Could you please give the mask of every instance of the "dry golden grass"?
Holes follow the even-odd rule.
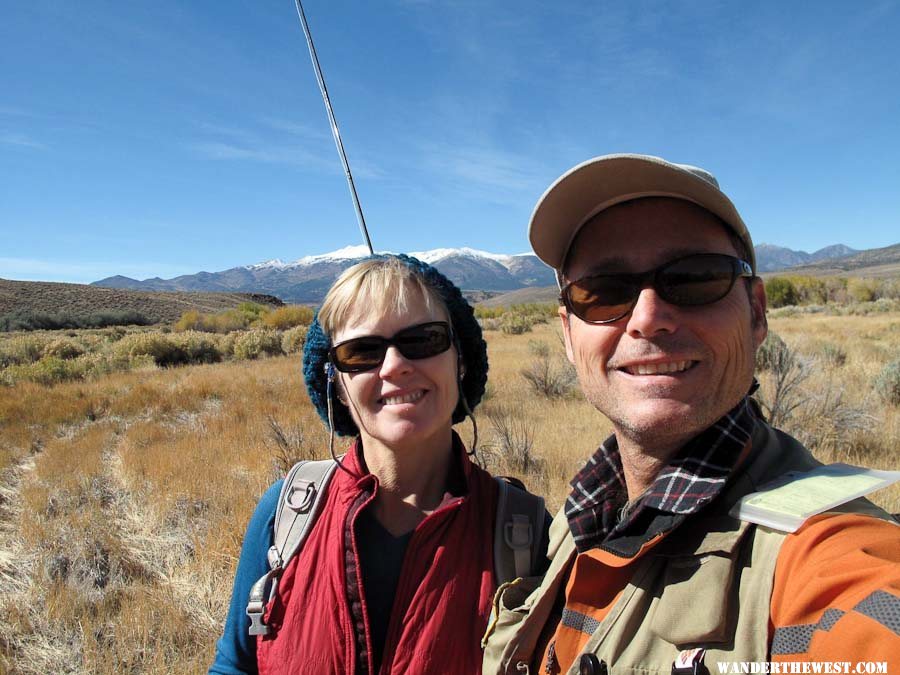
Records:
[[[244,527],[259,496],[293,457],[326,455],[328,435],[306,397],[297,357],[113,374],[93,383],[72,383],[48,387],[27,383],[0,389],[0,673],[194,673],[206,670],[225,614]],[[896,469],[900,411],[878,400],[871,383],[885,363],[900,356],[900,318],[895,314],[864,317],[802,316],[772,320],[772,328],[797,352],[817,361],[803,387],[810,401],[784,426],[794,434],[806,434],[820,458]],[[478,410],[480,456],[492,471],[520,476],[532,490],[544,493],[552,510],[562,505],[570,477],[611,430],[609,423],[576,393],[552,400],[536,394],[520,374],[535,358],[533,342],[544,342],[554,363],[561,363],[562,348],[554,321],[521,336],[487,332],[491,363],[489,394]],[[893,512],[900,511],[900,488],[875,494],[875,500]],[[845,358],[826,362],[824,355],[844,350]],[[472,427],[466,422],[459,430],[470,441]],[[846,419],[864,422],[847,429]],[[764,392],[770,375],[762,374]]]

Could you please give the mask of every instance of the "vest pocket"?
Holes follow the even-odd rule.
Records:
[[[526,611],[530,608],[530,603],[526,606],[525,601],[541,583],[543,577],[539,575],[537,576],[521,577],[514,581],[503,585],[498,589],[495,604],[502,610],[514,610]]]
[[[486,630],[482,638],[481,645],[489,653],[496,652],[495,657],[498,658],[504,647],[516,634],[522,622],[530,610],[531,604],[524,604],[526,600],[541,583],[542,576],[521,577],[501,585],[495,594],[491,613]]]
[[[726,555],[707,554],[698,556],[671,557],[664,560],[664,572],[658,578],[661,582],[659,596],[652,609],[651,630],[659,637],[674,645],[685,646],[701,643],[721,643],[729,640],[734,628],[732,624],[736,615],[736,608],[731,607],[733,600],[732,585],[736,575],[733,569],[736,563],[735,559]]]

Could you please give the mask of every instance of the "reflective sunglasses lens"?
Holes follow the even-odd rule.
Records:
[[[682,306],[694,306],[708,304],[719,300],[729,293],[735,279],[734,265],[731,258],[723,255],[696,255],[679,260],[661,269],[657,277],[657,290],[665,301]]]
[[[382,364],[389,346],[394,344],[404,357],[413,360],[428,358],[448,350],[452,342],[449,326],[443,322],[436,322],[411,327],[401,331],[389,339],[378,336],[366,336],[349,340],[332,348],[331,356],[336,368],[343,372],[362,372],[376,368]]]
[[[572,283],[567,289],[569,307],[577,317],[588,322],[609,322],[622,317],[630,311],[640,290],[633,282],[629,275],[605,275],[585,278]]]
[[[449,349],[451,342],[449,328],[445,323],[432,323],[419,326],[415,326],[400,332],[394,337],[393,341],[403,356],[414,360],[432,357]]]
[[[382,338],[372,336],[351,340],[337,346],[332,350],[336,368],[345,372],[357,372],[371,369],[377,367],[384,359],[387,347],[387,341]]]

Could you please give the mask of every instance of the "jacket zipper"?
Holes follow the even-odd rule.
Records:
[[[348,515],[348,521],[345,527],[349,527],[351,545],[355,568],[356,585],[361,608],[366,650],[365,670],[358,675],[377,675],[372,670],[372,644],[362,571],[357,546],[355,532],[355,523],[359,513],[374,500],[375,495],[373,491],[359,506]],[[351,623],[354,627],[352,640],[354,657],[353,662],[353,672],[356,672],[356,665],[359,660],[355,655],[358,648],[358,640],[355,634],[355,621],[352,615],[352,611],[348,609],[350,613]]]
[[[387,674],[391,672],[398,638],[399,624],[402,619],[396,611],[399,602],[403,599],[405,606],[409,604],[407,600],[409,581],[408,567],[412,564],[411,559],[411,554],[415,549],[417,540],[421,538],[423,530],[429,528],[434,521],[435,517],[459,506],[465,501],[466,497],[455,497],[453,500],[437,509],[421,521],[414,530],[406,549],[400,571],[400,578],[392,606],[390,622],[382,656],[381,673]]]

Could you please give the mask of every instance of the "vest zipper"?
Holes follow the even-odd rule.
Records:
[[[360,512],[374,500],[375,496],[374,491],[354,509],[348,514],[348,521],[346,525],[349,530],[351,546],[355,567],[356,587],[361,609],[366,654],[363,671],[360,675],[378,675],[373,671],[371,637],[362,571],[356,543],[355,528],[355,522]],[[353,670],[356,671],[356,665],[362,661],[357,655],[353,664]],[[354,650],[358,648],[358,637],[354,635],[353,640]],[[355,625],[351,610],[351,625]]]
[[[440,507],[422,520],[416,527],[407,545],[400,571],[400,578],[392,606],[388,632],[386,637],[382,655],[381,672],[390,673],[396,650],[394,645],[397,641],[398,624],[403,618],[395,615],[395,609],[400,598],[408,595],[409,576],[407,569],[410,564],[411,553],[415,548],[415,543],[422,535],[422,531],[432,523],[436,516],[457,507],[465,501],[468,497],[455,497],[454,499]]]

